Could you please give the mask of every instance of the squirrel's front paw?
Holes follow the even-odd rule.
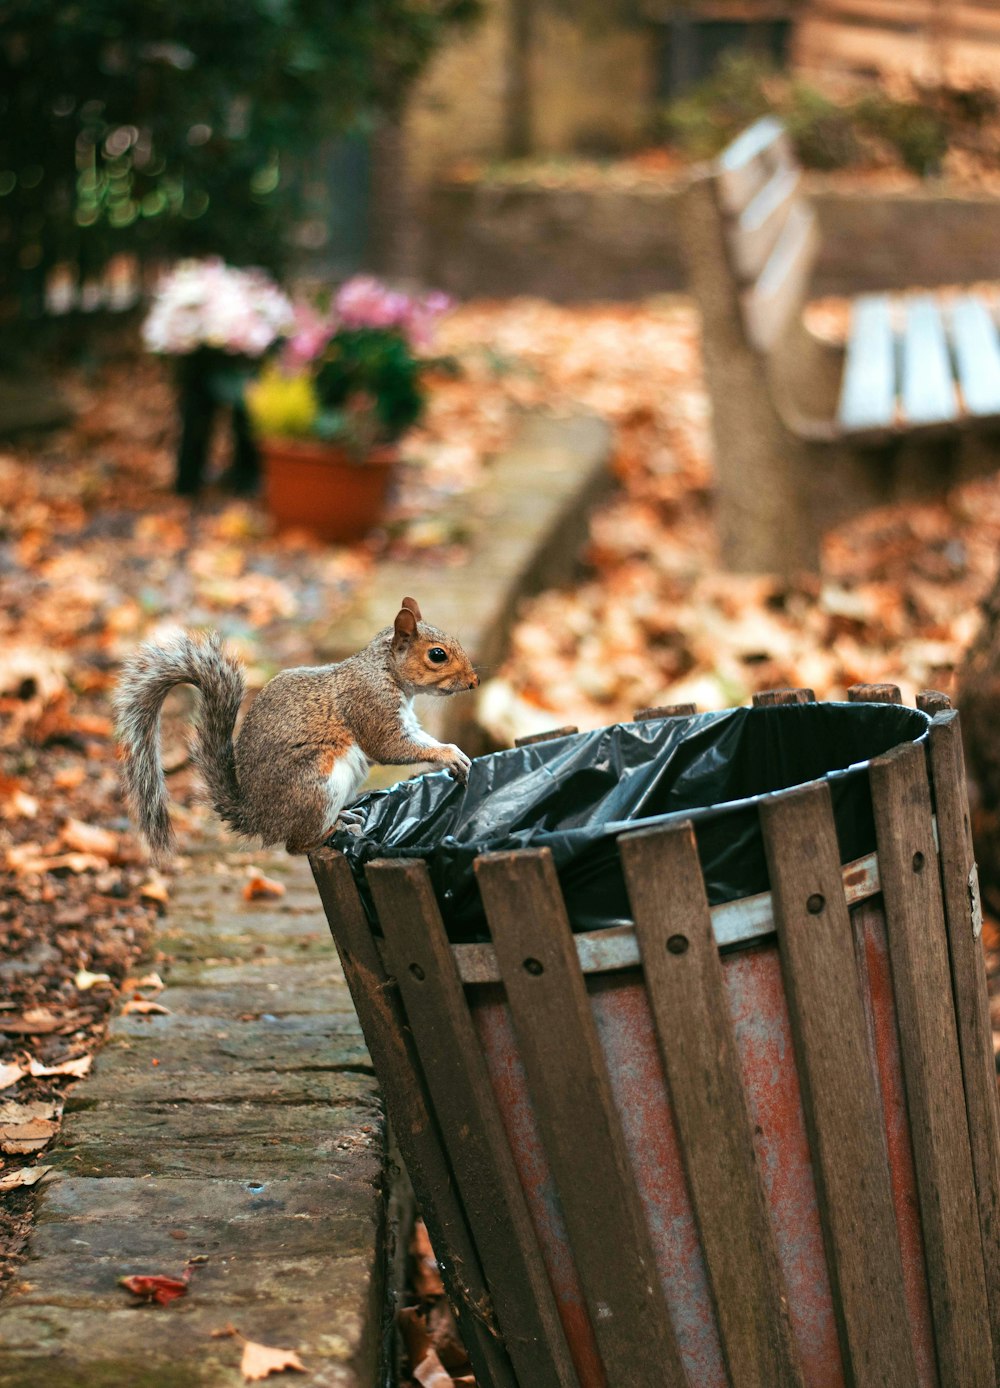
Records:
[[[445,769],[452,778],[462,784],[467,784],[471,764],[471,760],[457,745],[449,744],[446,749],[450,755],[449,762]]]

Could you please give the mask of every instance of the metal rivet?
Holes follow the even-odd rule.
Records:
[[[426,977],[425,972],[421,966],[417,963],[413,963],[409,966],[409,970],[414,978],[422,982]]]
[[[676,955],[680,955],[686,952],[689,946],[689,941],[684,935],[676,934],[671,936],[667,939],[666,946],[669,953]]]
[[[808,897],[806,905],[807,910],[810,914],[817,915],[821,913],[825,906],[825,897],[820,893],[813,893]]]
[[[530,957],[523,960],[523,967],[525,971],[534,976],[539,976],[544,972],[544,968],[541,962],[537,958]]]
[[[913,870],[918,873],[923,870],[925,863],[925,858],[922,852],[918,851],[914,853],[912,861]]]

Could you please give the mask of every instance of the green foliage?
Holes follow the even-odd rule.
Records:
[[[717,154],[745,127],[773,109],[765,88],[766,80],[772,75],[769,67],[750,55],[726,54],[720,60],[711,76],[688,93],[668,103],[662,115],[662,132],[665,138],[694,159],[710,158]]]
[[[925,102],[898,100],[883,92],[872,92],[852,102],[836,102],[818,88],[801,80],[788,80],[767,64],[749,55],[725,55],[709,79],[664,108],[661,125],[663,136],[694,160],[715,157],[744,127],[765,114],[775,114],[783,120],[795,145],[798,158],[805,167],[827,170],[856,166],[878,156],[896,159],[905,167],[923,177],[938,172],[949,144],[949,123],[941,111]]]
[[[402,333],[379,328],[339,329],[331,340],[315,378],[315,388],[320,404],[320,414],[315,428],[318,433],[337,434],[343,431],[345,414],[353,403],[368,401],[377,422],[379,435],[390,440],[397,438],[419,419],[425,403],[420,374],[427,364],[415,357]]]
[[[938,112],[921,103],[893,100],[881,93],[874,93],[861,99],[854,108],[854,117],[860,129],[884,141],[893,148],[904,166],[921,177],[937,173],[948,147],[948,129],[946,121]]]
[[[303,168],[315,176],[317,142],[334,133],[363,127],[397,110],[409,85],[453,22],[473,13],[476,0],[138,0],[0,0],[0,267],[0,299],[8,300],[61,258],[76,261],[87,274],[118,250],[160,255],[218,253],[233,264],[260,263],[278,269],[295,218]]]
[[[806,167],[825,170],[847,167],[859,161],[860,147],[850,111],[832,101],[816,88],[804,82],[795,82],[789,87],[787,103],[783,104],[782,115],[801,163]]]

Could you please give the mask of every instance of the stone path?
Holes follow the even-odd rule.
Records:
[[[306,860],[229,854],[219,841],[204,844],[178,882],[157,940],[167,1016],[117,1018],[90,1078],[74,1089],[58,1146],[47,1157],[58,1169],[39,1193],[37,1223],[21,1273],[0,1307],[0,1388],[229,1388],[241,1383],[239,1341],[211,1334],[232,1324],[248,1339],[298,1351],[308,1371],[278,1380],[314,1388],[379,1388],[393,1227],[385,1132],[377,1087]],[[470,559],[461,571],[427,564],[384,565],[316,659],[337,659],[357,649],[390,619],[404,591],[417,596],[429,621],[459,634],[476,664],[491,666],[501,659],[519,598],[570,577],[594,500],[608,487],[609,427],[591,415],[527,418],[509,451],[494,461],[480,490],[457,500],[472,533]],[[189,1258],[193,1264],[189,1295],[165,1307],[135,1307],[117,1278],[136,1273],[180,1274]],[[471,699],[424,701],[421,718],[435,734],[478,752]],[[288,885],[281,900],[246,904],[241,895],[246,860]],[[400,768],[375,777],[382,784],[398,779]]]
[[[242,900],[243,867],[226,865],[219,843],[206,846],[178,888],[158,943],[167,958],[157,965],[168,986],[159,999],[170,1015],[117,1017],[91,1079],[73,1092],[54,1162],[59,1172],[42,1190],[28,1257],[0,1312],[0,1385],[4,1388],[170,1388],[241,1385],[239,1341],[211,1335],[231,1322],[249,1339],[298,1351],[309,1372],[287,1377],[310,1388],[375,1388],[386,1226],[383,1190],[384,1126],[370,1063],[305,859],[254,860],[288,888],[284,898],[248,904]],[[179,1274],[189,1258],[207,1258],[193,1266],[189,1295],[165,1307],[137,1307],[116,1279],[134,1273]]]

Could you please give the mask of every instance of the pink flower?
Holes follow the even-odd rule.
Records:
[[[300,370],[308,366],[322,354],[334,331],[333,323],[310,305],[296,305],[293,330],[283,350],[286,367],[291,371]]]
[[[347,329],[374,328],[399,331],[412,346],[427,346],[430,340],[432,328],[440,316],[451,307],[451,299],[439,292],[433,292],[419,299],[390,289],[371,276],[358,275],[345,282],[335,296],[333,307],[340,324]]]

